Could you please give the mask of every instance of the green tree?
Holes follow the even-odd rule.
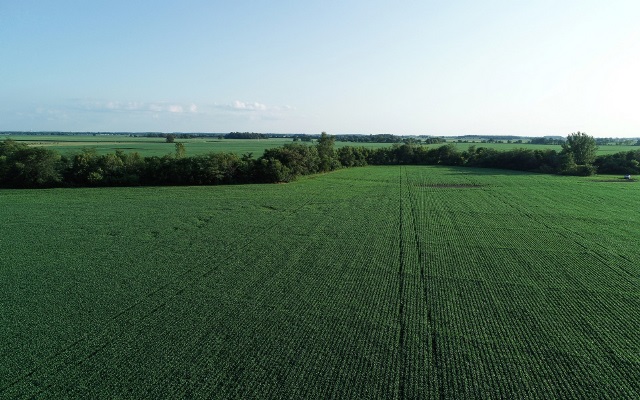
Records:
[[[294,143],[292,142],[281,147],[268,149],[264,151],[262,158],[279,160],[282,165],[286,167],[294,179],[298,176],[316,173],[320,171],[320,159],[317,147]]]
[[[13,186],[30,188],[43,187],[51,187],[60,184],[62,180],[61,169],[61,156],[55,151],[39,147],[20,149],[13,156],[9,163],[8,174],[9,181]]]
[[[13,159],[20,150],[24,150],[29,147],[23,143],[19,143],[12,139],[6,139],[0,143],[0,184],[8,183],[11,179],[11,175],[9,172],[14,163]]]
[[[576,165],[591,165],[596,157],[597,146],[594,138],[583,132],[578,131],[567,136],[566,142],[562,144],[562,154],[571,155]]]
[[[261,157],[256,163],[256,173],[254,177],[258,182],[272,183],[281,182],[289,182],[295,179],[295,174],[292,174],[290,169],[279,160],[274,158],[267,158]]]
[[[175,145],[175,157],[179,159],[184,157],[186,153],[186,150],[184,144],[179,142],[176,142]]]
[[[334,146],[335,142],[335,137],[329,135],[325,132],[322,132],[316,146],[320,160],[320,171],[324,172],[332,170],[338,167],[338,162],[335,156]]]
[[[173,134],[168,134],[165,136],[166,140],[165,138],[166,143],[174,143],[175,141],[175,135]]]

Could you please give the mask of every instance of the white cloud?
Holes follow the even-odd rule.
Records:
[[[237,100],[235,100],[232,105],[232,108],[236,110],[257,111],[266,111],[270,108],[264,104],[257,102],[248,103]]]
[[[92,101],[84,103],[86,109],[97,110],[103,109],[117,111],[122,110],[126,110],[133,111],[142,109],[145,106],[144,103],[136,102],[130,102],[108,101],[104,102],[98,101]]]
[[[216,103],[212,105],[200,107],[194,103],[179,103],[159,101],[160,102],[131,102],[100,100],[73,100],[81,109],[96,112],[125,113],[150,113],[155,115],[170,114],[196,114],[205,115],[213,113],[217,110],[246,113],[264,117],[276,117],[284,113],[295,111],[296,108],[288,105],[278,106],[272,106],[259,102],[249,102],[238,100],[225,104]]]
[[[249,102],[236,100],[231,103],[224,104],[218,103],[204,107],[200,114],[205,115],[215,115],[219,118],[229,118],[237,123],[242,123],[242,121],[249,121],[253,122],[285,120],[291,118],[291,115],[297,111],[295,107],[288,105],[269,105],[259,102]]]
[[[149,112],[159,115],[163,113],[182,113],[187,109],[192,113],[197,113],[197,105],[192,103],[188,105],[164,102],[131,102],[109,101],[83,101],[85,100],[81,101],[80,100],[81,108],[91,111],[106,112],[138,112],[142,113]]]

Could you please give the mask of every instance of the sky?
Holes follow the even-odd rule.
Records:
[[[468,135],[565,136],[577,130],[596,137],[640,137],[640,0],[468,1],[290,0],[72,1],[0,0],[0,131],[240,132],[333,134]]]

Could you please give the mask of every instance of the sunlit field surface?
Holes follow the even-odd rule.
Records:
[[[144,156],[161,156],[174,153],[176,147],[171,143],[166,143],[165,138],[139,137],[132,137],[124,135],[82,135],[66,136],[0,135],[0,140],[8,138],[34,146],[48,147],[66,155],[71,155],[87,149],[95,149],[98,154],[113,153],[118,150],[126,152],[137,152]],[[179,139],[175,141],[184,144],[187,155],[198,155],[213,152],[232,152],[240,155],[250,153],[256,158],[262,155],[265,149],[277,147],[293,142],[291,138],[247,139],[227,139],[207,138]],[[559,151],[563,150],[560,145],[543,145],[523,143],[500,143],[458,142],[454,140],[447,143],[453,144],[460,151],[466,150],[471,146],[491,148],[501,151],[521,148],[537,150],[549,149]],[[638,150],[639,146],[615,145],[599,146],[597,154],[601,155]],[[336,147],[351,146],[357,147],[362,146],[370,148],[392,147],[391,143],[336,142]],[[427,147],[438,147],[443,144],[434,144]]]
[[[0,191],[0,398],[381,398],[467,398],[628,399],[640,397],[640,213],[640,182],[596,180],[592,177],[566,177],[482,169],[409,166],[351,168],[304,178],[288,184],[199,187],[152,187]]]
[[[89,136],[0,136],[0,140],[8,138],[35,146],[50,148],[66,155],[76,154],[86,149],[93,149],[99,154],[114,153],[118,150],[126,152],[137,152],[144,156],[162,156],[175,153],[175,147],[174,143],[167,143],[164,138],[139,137],[132,137],[121,135]],[[265,149],[277,147],[293,142],[292,138],[241,139],[192,138],[194,139],[176,139],[175,141],[184,144],[187,155],[199,155],[214,152],[230,152],[240,155],[251,153],[256,158],[262,155]],[[338,142],[335,147],[349,146],[363,146],[371,148],[390,147],[392,144],[382,143],[357,143]]]

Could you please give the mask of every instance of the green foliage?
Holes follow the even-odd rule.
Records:
[[[539,138],[534,138],[530,139],[529,143],[533,144],[552,145],[562,145],[566,142],[561,138],[557,138],[541,137]]]
[[[145,166],[145,160],[137,153],[126,153],[122,151],[118,151],[114,154],[99,155],[92,149],[87,149],[82,152],[75,155],[70,159],[63,174],[65,175],[67,184],[75,186],[112,186],[135,185],[140,184],[140,177]]]
[[[279,159],[271,157],[266,158],[264,157],[258,161],[256,168],[258,182],[270,183],[271,182],[289,182],[295,179],[296,175],[292,173],[291,169],[284,165]]]
[[[369,155],[369,150],[363,147],[341,147],[336,151],[336,155],[339,162],[341,166],[346,167],[356,167],[363,166],[367,165],[367,159]]]
[[[223,136],[226,139],[268,139],[268,136],[267,136],[263,134],[251,132],[232,132]]]
[[[185,157],[186,153],[186,149],[183,143],[178,142],[176,143],[175,144],[175,154],[176,158],[181,158]]]
[[[335,149],[335,137],[323,132],[315,146],[296,141],[280,146],[266,149],[261,157],[253,160],[251,153],[215,152],[188,157],[183,142],[175,143],[175,155],[143,157],[138,152],[128,153],[118,150],[114,153],[100,154],[94,149],[87,149],[69,156],[60,157],[56,152],[44,148],[30,147],[7,139],[0,149],[0,186],[11,187],[96,186],[173,185],[214,185],[221,184],[290,182],[301,176],[331,171],[344,167],[372,165],[436,165],[496,168],[573,175],[593,175],[600,166],[602,172],[619,173],[637,173],[640,162],[639,151],[598,156],[592,164],[581,164],[576,160],[591,160],[594,156],[593,139],[581,133],[570,135],[564,150],[560,153],[548,148],[514,148],[500,152],[495,147],[471,146],[463,152],[454,144],[427,146],[411,140],[384,148],[349,147],[345,146]]]
[[[322,132],[320,137],[316,145],[317,150],[319,158],[319,172],[327,172],[336,169],[340,167],[339,161],[336,159],[335,154],[334,148],[335,142],[335,137],[329,135],[325,132]]]
[[[192,185],[211,185],[237,183],[242,180],[239,175],[242,161],[238,155],[231,153],[213,153],[208,155],[194,157],[190,159],[190,169],[181,174],[187,181],[186,183]]]
[[[597,167],[600,173],[609,174],[640,174],[640,150],[636,150],[634,151],[620,152],[620,153],[605,155],[597,157],[594,163]]]
[[[44,148],[27,146],[8,139],[0,144],[0,185],[19,187],[52,187],[58,185],[62,179],[60,171],[61,167],[61,158],[59,154],[53,151]]]
[[[0,398],[287,398],[423,399],[545,398],[624,399],[637,397],[640,343],[636,338],[640,318],[638,230],[640,215],[629,210],[637,201],[636,183],[594,182],[594,178],[562,177],[503,170],[402,165],[345,169],[286,185],[250,185],[83,189],[58,189],[42,191],[3,190],[0,197],[0,294],[0,371]],[[155,161],[188,169],[172,157]]]
[[[301,144],[296,142],[282,146],[282,147],[265,150],[261,159],[274,160],[278,160],[282,166],[286,167],[285,180],[278,180],[274,182],[287,182],[292,180],[299,176],[313,174],[319,172],[321,160],[316,146],[310,146],[305,144]]]
[[[596,142],[594,138],[582,132],[576,132],[567,136],[567,140],[562,145],[562,154],[570,154],[577,165],[591,165],[595,159],[597,150]]]

